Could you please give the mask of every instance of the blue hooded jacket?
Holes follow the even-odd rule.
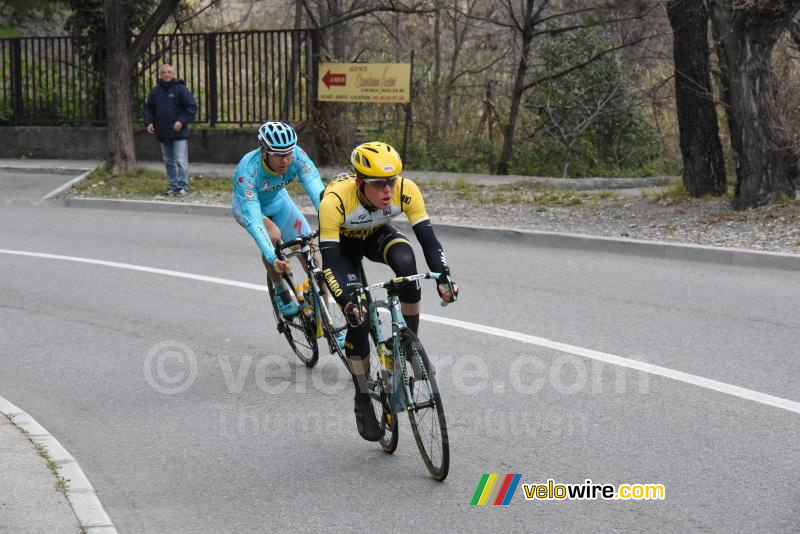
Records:
[[[188,139],[188,127],[196,112],[196,104],[191,92],[182,80],[174,79],[168,84],[160,80],[150,93],[146,103],[146,112],[144,121],[145,127],[154,122],[156,137],[161,143],[177,139]],[[175,132],[173,126],[176,121],[180,121],[182,125],[181,131]]]

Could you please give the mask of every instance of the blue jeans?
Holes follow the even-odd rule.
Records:
[[[175,139],[161,144],[163,160],[166,166],[166,170],[170,188],[177,189],[188,189],[188,182],[189,178],[188,171],[188,139]]]

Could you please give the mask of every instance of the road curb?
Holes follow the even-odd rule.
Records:
[[[478,227],[435,222],[437,235],[444,236],[479,238],[498,243],[534,246],[548,248],[630,255],[671,260],[680,260],[742,267],[761,268],[790,271],[800,271],[800,255],[688,244],[605,237],[580,234],[512,229],[496,227]],[[83,197],[75,197],[47,201],[67,206],[106,209],[119,209],[163,213],[186,213],[221,216],[229,216],[231,212],[229,206],[180,203],[165,201],[148,201]],[[403,231],[410,231],[410,227],[406,221],[392,222]],[[315,224],[317,220],[316,213],[306,213],[307,218]]]
[[[65,167],[35,166],[13,165],[0,165],[0,170],[5,171],[50,174],[63,174],[75,176],[76,173],[82,173],[89,172],[93,169],[84,167]]]
[[[90,197],[73,197],[47,201],[69,207],[78,207],[102,209],[119,209],[131,211],[140,211],[162,213],[199,214],[204,215],[227,216],[231,214],[230,208],[226,206],[175,202],[154,200],[111,199]]]
[[[82,181],[92,172],[88,170],[54,189],[41,198],[40,201],[48,200],[56,197],[69,189],[74,185]]]
[[[661,259],[678,260],[746,267],[765,268],[792,271],[800,271],[800,255],[688,244],[616,238],[579,234],[539,231],[531,231],[490,227],[477,227],[436,224],[437,234],[465,237],[478,237],[498,243],[523,244],[549,248],[631,255]]]
[[[55,463],[58,476],[68,481],[69,485],[66,494],[67,499],[82,529],[90,533],[104,533],[115,534],[117,531],[98,498],[95,490],[77,462],[62,445],[33,418],[27,413],[0,395],[0,414],[7,416],[13,425],[24,432],[33,443],[44,447],[51,460]]]
[[[555,189],[563,191],[592,191],[639,188],[663,187],[679,177],[663,176],[628,178],[621,177],[613,178],[599,177],[569,178],[542,177],[523,175],[492,175],[469,173],[419,171],[407,170],[403,175],[416,181],[430,180],[454,183],[464,182],[489,186],[510,185],[533,189]],[[77,174],[89,171],[102,164],[102,161],[78,161],[68,165],[65,160],[0,160],[0,170],[19,172],[53,174]],[[191,177],[200,176],[230,179],[236,164],[218,164],[199,162],[194,162],[190,171]],[[347,170],[343,167],[320,166],[318,169],[321,175],[329,177]],[[139,161],[138,166],[164,171],[164,164],[160,161]]]

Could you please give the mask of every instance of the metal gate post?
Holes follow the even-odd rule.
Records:
[[[211,127],[214,127],[217,121],[217,59],[216,55],[217,45],[217,33],[211,33],[206,36],[205,43],[206,85],[208,89],[207,94],[207,103],[206,107],[209,111],[209,123]]]
[[[11,43],[12,47],[11,64],[12,96],[13,120],[13,124],[18,125],[22,123],[23,109],[22,78],[21,38],[13,38]]]

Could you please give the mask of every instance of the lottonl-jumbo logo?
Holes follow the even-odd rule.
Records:
[[[470,505],[507,505],[510,503],[521,477],[521,474],[507,474],[503,475],[493,474],[483,474],[471,500]]]

